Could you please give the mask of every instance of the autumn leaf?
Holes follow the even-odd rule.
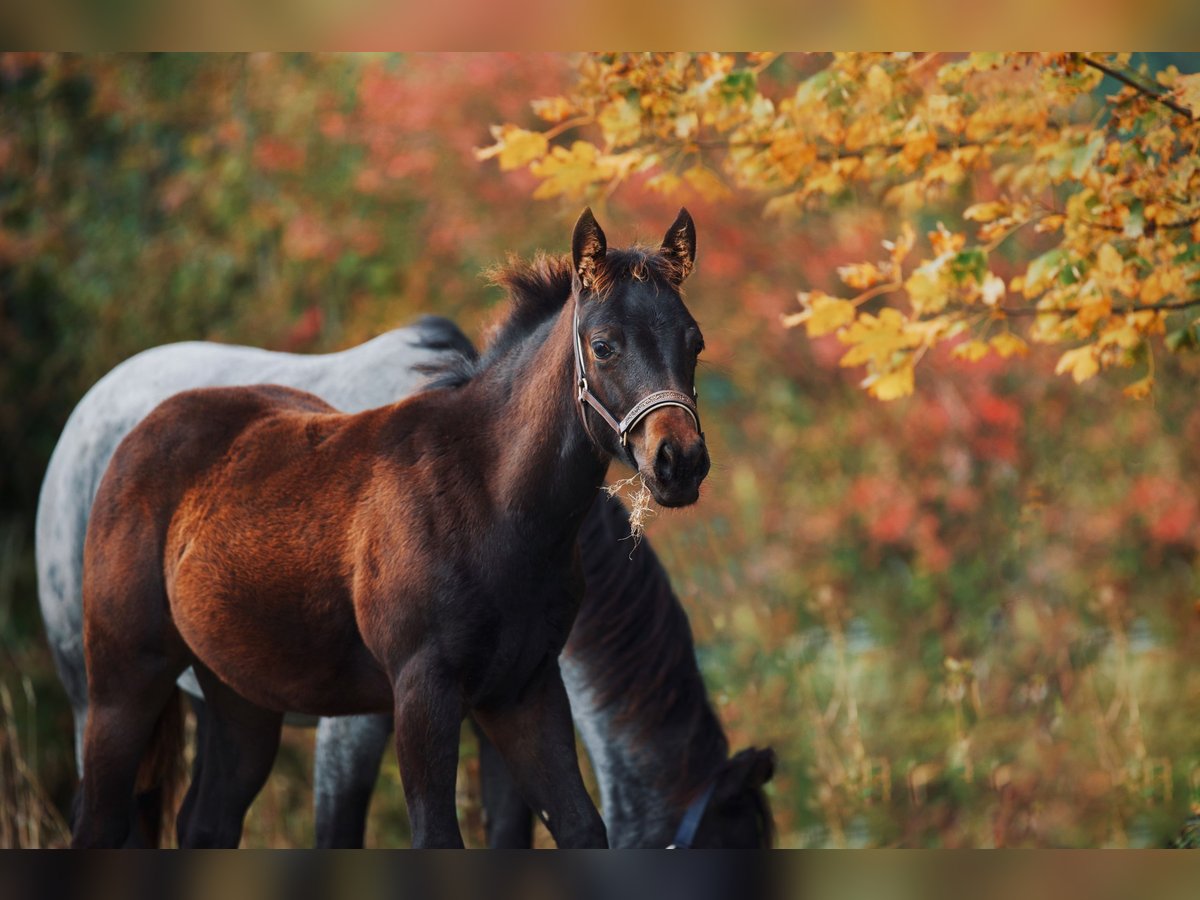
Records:
[[[914,310],[919,313],[936,312],[944,308],[949,300],[949,291],[941,279],[942,263],[933,260],[916,269],[904,284]]]
[[[560,122],[572,114],[574,110],[573,105],[564,97],[558,96],[533,100],[530,105],[535,115],[548,122]]]
[[[1090,344],[1067,351],[1063,354],[1056,366],[1056,374],[1062,374],[1069,371],[1077,384],[1085,381],[1094,376],[1099,370],[1099,365],[1094,347]]]
[[[1154,386],[1154,378],[1151,376],[1146,376],[1126,386],[1122,392],[1124,396],[1134,399],[1143,399],[1151,394]]]
[[[885,280],[885,277],[873,263],[858,263],[839,267],[837,271],[840,278],[846,285],[857,290],[864,290]]]
[[[482,160],[497,157],[501,170],[507,171],[519,168],[545,155],[548,143],[544,135],[538,132],[533,132],[510,125],[494,126],[491,130],[496,143],[489,147],[475,150],[476,158]]]
[[[697,193],[707,200],[712,201],[723,199],[729,195],[729,189],[711,169],[701,165],[695,165],[684,171],[682,177]]]
[[[622,147],[635,143],[641,135],[642,116],[640,108],[624,99],[620,99],[607,104],[599,115],[598,120],[606,140],[611,147]]]
[[[788,320],[788,325],[806,324],[808,337],[818,337],[832,332],[854,321],[856,310],[852,303],[846,300],[829,296],[819,292],[800,295],[801,303],[807,307],[806,311]]]
[[[584,198],[592,184],[607,177],[607,172],[602,164],[599,150],[591,143],[576,140],[569,149],[556,145],[547,156],[531,164],[530,171],[544,182],[534,191],[535,198],[544,198],[562,195],[572,198]]]
[[[907,320],[900,311],[890,308],[883,308],[878,317],[868,313],[861,313],[855,321],[838,333],[839,340],[846,344],[853,345],[840,360],[840,365],[845,367],[859,365],[872,360],[881,369],[885,368],[894,353],[915,347],[922,342],[921,336],[906,330]]]
[[[677,192],[682,181],[681,177],[672,172],[663,171],[647,179],[645,185],[647,190],[667,196],[672,196]]]
[[[1004,296],[1006,291],[1004,280],[989,272],[985,278],[980,289],[980,295],[984,304],[988,306],[996,306]]]
[[[1107,283],[1119,282],[1124,272],[1125,262],[1121,255],[1111,243],[1105,243],[1100,248],[1096,256],[1097,262],[1097,270]]]
[[[1180,102],[1191,110],[1193,120],[1200,119],[1200,73],[1188,75],[1182,75],[1178,77],[1175,93]]]
[[[1056,248],[1043,254],[1035,259],[1028,265],[1023,283],[1023,292],[1026,297],[1034,297],[1044,292],[1050,285],[1053,279],[1056,278],[1066,259],[1066,254],[1064,250]]]
[[[914,389],[914,368],[911,359],[903,364],[897,369],[869,377],[863,383],[870,395],[881,401],[892,401],[912,394]]]
[[[966,360],[971,362],[975,362],[984,357],[989,351],[989,345],[981,340],[972,340],[963,343],[955,347],[952,353],[952,358]]]
[[[1004,214],[1008,209],[1007,204],[996,201],[988,201],[970,205],[963,213],[963,218],[969,220],[983,223],[990,222]]]
[[[1003,358],[1018,356],[1023,357],[1028,355],[1029,348],[1025,341],[1015,334],[1006,331],[991,338],[989,344],[996,353]]]
[[[1132,349],[1165,333],[1164,321],[1121,316],[1133,304],[1170,306],[1174,336],[1200,321],[1200,207],[1196,203],[1196,149],[1200,144],[1200,76],[1168,66],[1153,73],[1162,93],[1138,90],[1131,83],[1102,99],[1096,93],[1106,70],[1143,84],[1152,71],[1132,71],[1133,56],[1120,53],[986,52],[925,65],[939,55],[846,52],[806,58],[804,65],[759,70],[748,56],[725,53],[585,54],[575,90],[536,103],[538,117],[560,123],[551,133],[598,127],[610,154],[540,147],[520,129],[500,136],[512,144],[500,165],[530,165],[543,180],[534,195],[579,198],[616,188],[631,171],[647,173],[646,190],[673,197],[689,191],[716,202],[736,191],[762,196],[765,217],[792,220],[823,212],[840,218],[852,206],[900,217],[899,239],[884,243],[887,259],[843,261],[837,273],[847,286],[880,302],[874,318],[850,318],[844,306],[812,306],[784,318],[813,337],[835,332],[849,344],[844,358],[870,363],[875,377],[894,371],[915,346],[931,347],[977,330],[983,319],[1005,320],[1005,336],[960,346],[960,359],[992,351],[1005,361],[1026,357],[1029,341],[1065,347],[1086,340],[1091,348],[1068,350],[1058,365],[1082,382],[1106,366],[1130,363]],[[887,308],[901,315],[901,326],[882,326]],[[1191,123],[1170,108],[1173,103],[1194,111]],[[913,240],[918,228],[928,237],[923,254]],[[1103,102],[1102,117],[1085,110]],[[905,290],[884,291],[894,281]]]

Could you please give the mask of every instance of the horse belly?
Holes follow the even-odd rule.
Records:
[[[273,710],[314,715],[337,715],[390,711],[393,702],[390,683],[358,634],[350,601],[340,584],[314,577],[253,577],[244,567],[222,570],[204,559],[184,558],[176,570],[168,589],[175,625],[197,659],[233,689],[253,703]]]

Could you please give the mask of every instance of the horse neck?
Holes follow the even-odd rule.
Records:
[[[493,451],[492,472],[487,482],[498,508],[557,523],[556,535],[573,537],[594,499],[607,467],[607,459],[594,448],[582,425],[574,396],[573,307],[568,301],[558,316],[532,334],[526,341],[484,372],[471,395],[472,408],[484,410],[480,426],[489,430]]]
[[[563,659],[563,675],[570,695],[573,715],[591,760],[601,794],[601,804],[612,847],[665,847],[672,840],[691,798],[698,793],[727,757],[727,740],[706,702],[693,708],[694,718],[689,722],[670,723],[651,733],[625,717],[622,709],[601,706],[588,684],[587,672],[572,659]]]
[[[665,846],[672,838],[689,801],[727,758],[729,744],[709,701],[695,655],[686,616],[670,585],[669,578],[648,545],[637,549],[631,561],[625,551],[613,549],[628,524],[624,511],[612,513],[607,501],[598,501],[583,530],[582,541],[588,589],[563,659],[564,678],[571,696],[572,711],[593,764],[602,796],[604,814],[612,846]],[[613,678],[617,670],[629,674],[627,679]]]

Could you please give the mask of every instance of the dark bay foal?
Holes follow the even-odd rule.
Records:
[[[185,800],[203,827],[181,833],[183,845],[237,845],[246,810],[266,778],[277,749],[284,710],[329,716],[390,710],[415,847],[462,846],[454,805],[459,726],[468,711],[494,744],[528,803],[542,816],[559,846],[604,846],[606,831],[580,780],[568,703],[557,661],[579,605],[584,582],[575,538],[613,455],[637,467],[660,505],[693,503],[710,465],[693,400],[694,370],[702,338],[678,291],[694,260],[695,231],[683,209],[657,251],[608,251],[603,233],[588,210],[575,226],[570,260],[541,259],[525,269],[510,316],[480,360],[436,388],[389,407],[346,416],[309,394],[277,386],[195,390],[163,402],[121,443],[102,481],[89,522],[84,561],[84,638],[89,687],[81,809],[73,838],[76,846],[119,846],[128,832],[135,787],[163,755],[178,698],[175,679],[191,663],[206,695],[209,733],[237,751],[222,755],[221,789]]]

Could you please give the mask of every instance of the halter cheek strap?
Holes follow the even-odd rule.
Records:
[[[716,785],[716,779],[712,778],[706,787],[689,805],[679,825],[672,841],[665,849],[691,849],[697,831],[713,795]]]
[[[703,435],[695,401],[695,388],[692,397],[676,390],[663,390],[651,393],[637,402],[620,421],[613,416],[598,397],[591,392],[586,375],[582,343],[579,332],[579,301],[577,293],[574,300],[573,321],[574,353],[576,366],[577,398],[585,430],[593,442],[597,443],[588,424],[584,404],[595,410],[617,435],[623,448],[627,446],[628,434],[635,426],[653,412],[661,408],[673,406],[683,409],[692,417],[698,433]]]

